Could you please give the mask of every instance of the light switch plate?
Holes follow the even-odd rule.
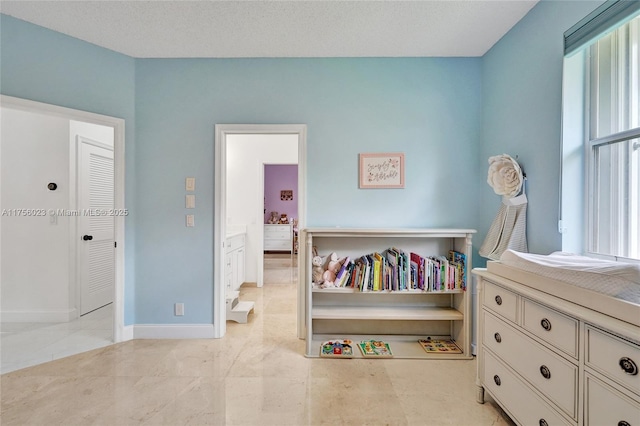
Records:
[[[194,219],[194,215],[190,214],[191,215],[186,215],[186,226],[189,227],[193,227],[195,226]]]
[[[185,187],[186,191],[195,191],[195,177],[187,177],[185,181]]]
[[[185,207],[189,209],[191,209],[195,208],[195,194],[185,195]]]

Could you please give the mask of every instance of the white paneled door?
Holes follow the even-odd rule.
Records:
[[[82,137],[78,136],[78,205],[79,209],[78,226],[78,251],[79,261],[78,276],[80,283],[80,316],[114,301],[115,271],[114,217],[114,157],[112,149]]]

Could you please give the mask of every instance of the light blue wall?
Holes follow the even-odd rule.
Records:
[[[138,60],[136,64],[136,178],[138,194],[137,212],[138,216],[136,242],[136,319],[138,323],[207,323],[212,319],[213,197],[213,153],[214,125],[236,123],[280,124],[303,123],[308,125],[308,157],[307,172],[308,226],[475,227],[478,201],[478,162],[480,126],[480,58],[452,59],[433,58],[357,59],[328,59],[226,59]],[[401,190],[358,190],[358,152],[400,151],[406,153],[406,188]],[[184,226],[184,180],[186,176],[196,176],[196,227],[190,230]],[[173,317],[172,306],[177,301],[185,302],[185,317]]]
[[[530,250],[543,253],[561,248],[557,226],[561,101],[562,33],[601,3],[542,1],[483,58],[231,59],[136,60],[2,15],[1,93],[126,118],[127,205],[133,214],[127,219],[126,290],[126,323],[210,323],[212,318],[213,198],[213,129],[217,123],[303,123],[308,125],[308,225],[323,226],[473,227],[480,231],[473,246],[477,249],[498,207],[499,199],[485,183],[488,156],[503,153],[518,155],[528,177]],[[358,190],[357,185],[357,156],[358,152],[400,151],[406,153],[406,188],[402,190]],[[184,227],[184,177],[196,176],[196,228]],[[185,317],[172,316],[173,302],[185,302]]]
[[[131,213],[126,219],[125,288],[125,324],[135,323],[134,301],[135,289],[135,268],[134,247],[136,230],[135,225],[135,180],[131,178],[135,170],[135,110],[134,95],[135,59],[4,15],[0,15],[0,93],[7,95],[125,119],[126,160],[126,203]]]
[[[563,44],[563,33],[601,4],[601,1],[551,1],[543,0],[536,6],[482,58],[482,81],[483,111],[482,115],[481,170],[485,180],[488,165],[486,161],[490,156],[505,153],[518,158],[527,176],[529,251],[544,254],[561,249],[561,234],[557,231],[561,143]],[[481,190],[481,203],[478,241],[482,241],[491,222],[499,208],[500,199],[486,183]]]

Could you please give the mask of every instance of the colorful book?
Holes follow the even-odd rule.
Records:
[[[456,345],[455,341],[451,340],[439,339],[429,339],[419,339],[418,342],[427,353],[434,354],[440,353],[441,354],[445,354],[462,353],[462,350]]]
[[[378,291],[382,290],[382,258],[380,254],[376,252],[372,254],[373,259],[374,275],[374,281],[373,290]]]
[[[451,261],[456,264],[459,271],[459,287],[466,291],[467,283],[467,277],[466,258],[466,254],[453,250],[449,251],[449,256]]]
[[[347,339],[342,340],[338,339],[323,342],[320,347],[320,357],[339,358],[353,358],[353,352],[352,341]]]
[[[343,287],[345,282],[346,277],[345,275],[347,272],[350,261],[350,257],[348,256],[341,260],[342,263],[340,268],[337,274],[336,273],[335,286],[338,287]]]
[[[383,341],[375,340],[365,340],[358,343],[358,347],[359,347],[364,357],[381,358],[386,358],[393,357],[393,355],[389,344]]]

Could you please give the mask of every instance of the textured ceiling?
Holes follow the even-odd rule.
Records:
[[[9,1],[1,0],[0,12],[130,56],[144,58],[175,58],[200,57],[223,58],[250,57],[367,57],[482,56],[536,4],[538,0],[484,1],[479,0],[411,1],[202,1],[123,1],[119,0],[99,1]]]

